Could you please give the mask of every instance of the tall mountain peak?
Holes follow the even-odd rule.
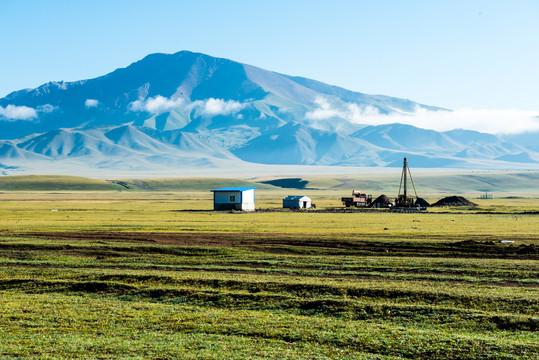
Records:
[[[177,166],[171,164],[191,164],[195,166],[219,166],[219,159],[277,164],[378,166],[392,165],[402,155],[417,156],[421,164],[459,167],[476,166],[494,167],[529,166],[539,159],[535,151],[504,141],[493,135],[469,132],[440,133],[397,124],[366,127],[361,121],[363,112],[382,115],[409,114],[418,109],[437,111],[442,109],[384,95],[371,95],[352,91],[306,78],[281,74],[254,66],[190,51],[181,51],[173,54],[156,53],[100,77],[72,82],[52,81],[35,88],[13,92],[0,100],[0,145],[5,150],[0,155],[0,163],[24,168],[23,159],[79,162],[88,166],[103,167],[121,164],[128,170],[135,161],[138,169],[147,162],[151,166]]]

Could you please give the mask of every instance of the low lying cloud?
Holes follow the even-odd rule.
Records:
[[[189,102],[181,98],[174,99],[168,98],[159,95],[157,96],[134,101],[129,104],[129,110],[138,112],[139,111],[144,111],[156,115],[174,110],[181,110],[190,111],[194,110],[200,115],[216,116],[217,115],[230,115],[240,111],[247,105],[236,101],[210,98],[206,100],[198,100],[193,102]]]
[[[94,99],[86,99],[85,103],[85,107],[88,108],[93,108],[98,106],[99,102],[98,100]]]
[[[46,105],[42,105],[38,106],[37,111],[37,112],[50,113],[59,108],[49,104],[44,104]]]
[[[0,105],[0,116],[8,119],[9,120],[31,120],[37,118],[37,114],[36,110],[30,107],[25,106],[7,105],[5,108]]]
[[[325,98],[321,97],[317,97],[314,101],[318,108],[312,111],[306,113],[305,118],[313,120],[324,120],[336,117],[342,118],[353,122],[357,122],[364,117],[379,116],[379,112],[373,107],[360,108],[356,103],[346,103],[338,105],[332,104]]]
[[[534,131],[539,131],[539,112],[519,110],[493,110],[459,109],[451,111],[443,110],[435,111],[417,107],[414,112],[397,112],[390,114],[380,114],[376,108],[370,106],[363,108],[353,103],[346,103],[338,105],[329,102],[327,98],[318,98],[314,100],[318,107],[314,110],[306,113],[305,118],[312,120],[324,120],[337,117],[359,124],[374,125],[397,123],[407,124],[421,128],[439,131],[445,131],[457,129],[473,130],[486,133],[497,134],[513,134]]]
[[[233,100],[227,100],[210,98],[205,101],[196,102],[201,108],[203,113],[211,116],[218,115],[228,115],[239,112],[241,110],[245,107],[245,105]]]
[[[132,111],[143,111],[148,112],[154,114],[159,114],[170,111],[174,109],[179,109],[185,104],[185,100],[181,98],[175,99],[171,99],[158,95],[158,96],[140,100],[137,100],[129,104],[129,109]]]

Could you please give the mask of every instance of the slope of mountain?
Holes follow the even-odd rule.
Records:
[[[118,125],[132,122],[136,125],[152,127],[162,130],[170,130],[182,128],[195,119],[205,127],[219,127],[256,122],[258,126],[275,127],[291,120],[304,121],[305,112],[313,108],[315,98],[319,96],[333,97],[338,101],[344,96],[363,106],[375,106],[386,111],[390,108],[406,111],[413,106],[424,106],[412,102],[388,97],[374,97],[331,86],[323,92],[315,90],[322,87],[322,83],[312,82],[316,89],[311,89],[304,79],[298,78],[298,83],[294,78],[224,59],[216,58],[206,55],[182,51],[175,54],[153,54],[125,68],[119,69],[98,78],[73,82],[50,82],[37,88],[14,92],[0,100],[0,106],[26,106],[36,110],[39,118],[30,120],[0,119],[0,125],[4,131],[3,138],[17,138],[33,133],[44,132],[64,127],[68,128],[104,125]],[[208,104],[207,99],[219,99],[223,101]],[[402,109],[397,106],[400,102],[406,105]],[[190,130],[201,128],[191,125]],[[218,117],[223,114],[226,119]]]
[[[518,134],[504,135],[503,138],[506,141],[516,144],[518,144],[526,148],[535,152],[539,152],[539,130],[534,132],[529,132]],[[539,116],[535,118],[539,121]]]
[[[533,159],[531,158],[530,154],[526,152],[521,152],[523,153],[513,154],[508,154],[502,155],[496,158],[496,160],[498,160],[510,162],[531,163],[531,164],[536,163],[539,159],[539,158]]]
[[[11,141],[0,141],[0,158],[12,161],[20,162],[26,160],[37,160],[44,159],[39,155],[30,151],[27,151],[18,147],[17,144]]]
[[[327,165],[341,163],[354,154],[363,150],[367,151],[376,148],[371,144],[332,132],[315,129],[295,122],[291,122],[272,131],[267,132],[249,141],[242,147],[232,152],[236,155],[246,161],[268,164],[278,164]]]
[[[0,100],[0,105],[5,111],[0,112],[0,162],[4,168],[15,167],[23,169],[27,161],[55,164],[62,163],[92,168],[130,169],[229,166],[246,162],[266,164],[372,166],[400,166],[403,155],[416,160],[415,166],[438,167],[539,168],[537,143],[525,137],[499,137],[472,131],[460,130],[438,132],[401,124],[366,126],[361,124],[361,113],[366,112],[380,114],[408,114],[420,109],[435,111],[442,109],[388,96],[358,93],[309,79],[280,74],[229,60],[192,52],[183,51],[173,54],[152,54],[126,67],[97,78],[72,82],[50,82],[37,88],[13,92]]]
[[[390,124],[388,125],[368,126],[352,134],[352,137],[365,140],[382,148],[394,150],[417,152],[428,152],[432,154],[445,155],[450,154],[462,148],[461,144],[445,134],[430,130],[421,129],[410,125],[400,124]]]

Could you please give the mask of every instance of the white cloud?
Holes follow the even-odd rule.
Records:
[[[7,105],[5,108],[0,105],[0,116],[7,118],[9,120],[31,120],[37,118],[37,114],[36,110],[30,107],[25,106]]]
[[[50,104],[44,104],[46,105],[42,105],[38,106],[37,110],[38,112],[49,113],[53,112],[54,110],[58,108],[58,107],[53,106]]]
[[[328,119],[334,117],[348,118],[348,114],[343,109],[339,109],[332,107],[328,100],[322,97],[317,97],[314,101],[318,108],[312,111],[306,113],[305,118],[313,120],[323,120]]]
[[[148,98],[134,101],[129,104],[129,109],[132,111],[143,111],[155,114],[159,114],[176,109],[183,109],[189,111],[195,110],[200,115],[207,115],[211,116],[222,115],[228,115],[237,113],[247,105],[236,101],[210,98],[206,100],[198,100],[190,103],[182,98],[172,99],[158,95],[158,96]]]
[[[202,109],[202,113],[208,115],[212,116],[217,115],[228,115],[239,112],[241,110],[245,107],[245,105],[233,100],[227,100],[210,98],[205,101],[202,101],[201,107]]]
[[[99,101],[95,99],[86,99],[85,103],[85,107],[88,108],[98,107]]]
[[[181,98],[173,99],[166,98],[162,96],[158,95],[157,96],[148,98],[143,100],[137,100],[129,104],[130,111],[145,111],[154,114],[159,114],[170,111],[176,108],[180,108],[184,104],[185,100]]]
[[[337,117],[345,119],[358,124],[375,125],[398,123],[411,125],[421,128],[442,131],[457,129],[473,130],[493,134],[501,134],[520,133],[539,130],[539,112],[519,110],[494,110],[460,109],[452,111],[441,110],[435,111],[417,107],[414,112],[409,113],[397,112],[390,114],[380,114],[375,107],[360,108],[357,104],[349,103],[338,105],[331,104],[326,98],[316,98],[315,103],[319,106],[314,110],[306,113],[305,118],[312,120],[323,120]]]

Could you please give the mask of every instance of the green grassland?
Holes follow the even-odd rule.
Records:
[[[254,186],[264,190],[281,189],[289,191],[323,191],[331,193],[348,195],[352,189],[359,189],[377,196],[381,194],[395,196],[399,190],[400,168],[379,173],[373,170],[353,175],[316,175],[299,177],[254,177],[247,179],[209,178],[170,178],[148,179],[115,179],[103,180],[72,176],[41,175],[17,176],[0,176],[0,191],[175,191],[193,191],[204,192],[214,188],[230,186]],[[494,193],[497,197],[511,196],[530,197],[539,196],[539,171],[515,172],[488,171],[459,173],[443,172],[430,172],[423,170],[414,174],[415,185],[421,197],[433,197],[460,194],[476,197],[485,192]]]
[[[539,355],[539,199],[532,196],[507,199],[472,199],[479,207],[430,210],[424,213],[278,211],[249,213],[212,211],[212,196],[208,189],[227,185],[225,179],[142,180],[121,180],[124,184],[105,182],[108,190],[29,187],[27,191],[2,190],[0,200],[0,358],[87,359],[416,359],[420,358],[505,359],[536,359]],[[257,208],[278,208],[288,192],[308,194],[322,208],[338,207],[344,190],[328,177],[309,180],[305,189],[285,189],[251,180],[230,185],[257,186]],[[432,200],[444,194],[432,192]]]
[[[0,190],[17,191],[31,191],[35,190],[40,191],[96,191],[121,190],[120,186],[111,183],[104,180],[73,176],[53,175],[23,175],[19,176],[0,176]]]
[[[353,175],[322,175],[298,177],[255,177],[250,179],[200,178],[142,179],[129,179],[115,180],[121,182],[130,189],[141,190],[149,189],[159,191],[204,191],[215,188],[229,186],[255,186],[266,190],[281,188],[291,191],[327,191],[347,195],[354,189],[358,189],[376,196],[383,194],[394,196],[399,192],[400,169],[383,173],[366,172]],[[456,173],[444,172],[429,172],[421,171],[414,175],[415,186],[420,195],[426,197],[460,194],[475,196],[485,192],[495,193],[499,196],[517,195],[526,197],[539,196],[539,172],[491,172],[487,171],[481,172]]]
[[[413,173],[413,180],[420,196],[442,196],[458,194],[465,194],[471,196],[476,196],[480,193],[488,192],[497,194],[501,196],[519,194],[527,197],[539,194],[539,172],[470,172],[466,173],[432,172],[419,171]],[[317,189],[325,189],[346,190],[354,188],[358,188],[366,192],[379,195],[383,193],[393,196],[398,193],[400,176],[400,169],[395,169],[394,173],[374,174],[369,173],[344,176],[313,176],[302,179],[308,181],[305,187]]]

